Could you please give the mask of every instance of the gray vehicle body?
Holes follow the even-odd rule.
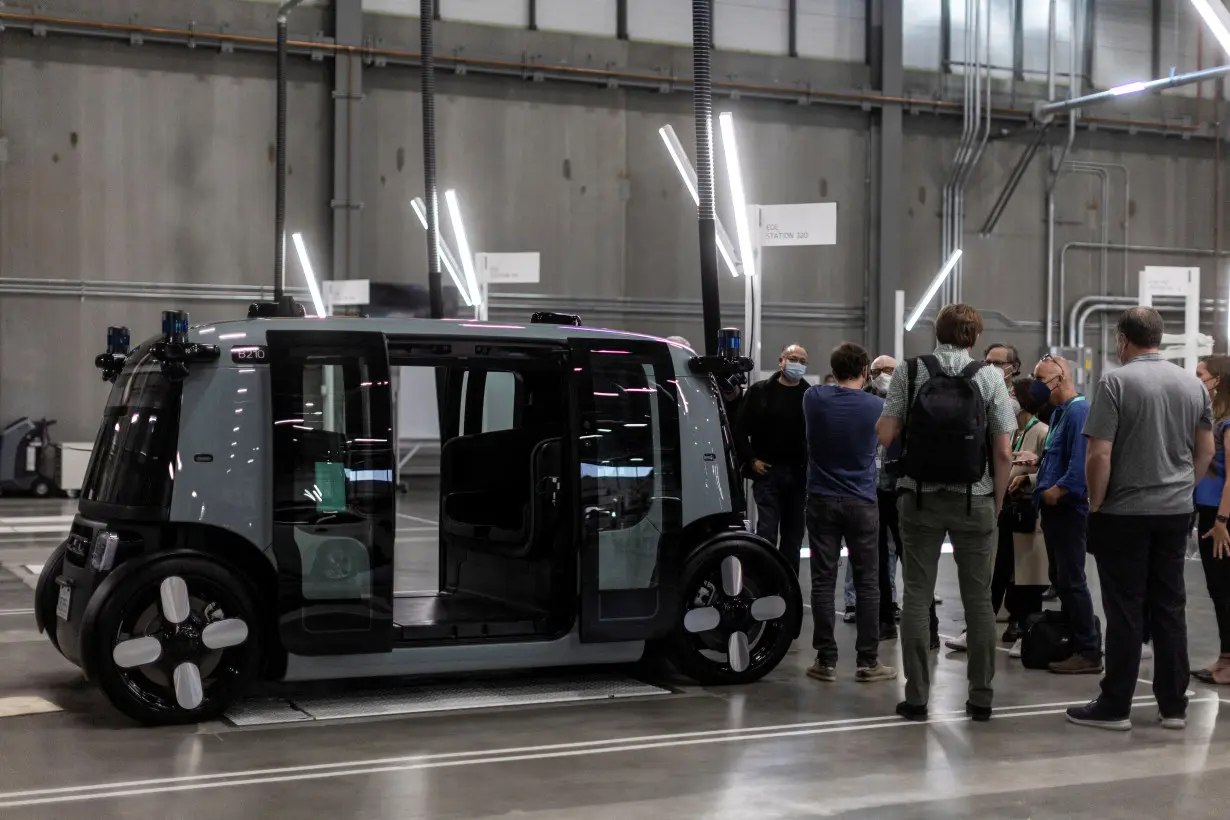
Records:
[[[728,519],[737,514],[725,450],[722,413],[710,377],[692,373],[688,363],[696,354],[685,347],[653,337],[578,327],[531,324],[520,326],[404,319],[261,319],[224,322],[190,329],[188,341],[221,348],[217,361],[193,364],[183,384],[175,472],[167,523],[184,527],[207,527],[228,532],[265,556],[276,567],[271,486],[274,480],[271,367],[255,361],[236,361],[233,352],[264,349],[269,331],[355,332],[383,334],[389,339],[524,341],[582,344],[654,343],[669,351],[677,387],[679,423],[680,504],[684,529],[706,520]],[[288,681],[356,677],[430,674],[638,661],[645,649],[645,640],[585,640],[578,615],[569,633],[545,640],[408,646],[375,653],[302,655],[288,654],[281,678]],[[613,562],[626,561],[637,545],[633,542],[624,553],[599,556],[606,574],[619,574]],[[644,548],[657,553],[659,531],[643,532]],[[78,521],[94,530],[107,522]],[[626,532],[631,542],[639,537],[634,527]],[[297,536],[302,549],[315,549]],[[72,648],[60,647],[73,660]]]

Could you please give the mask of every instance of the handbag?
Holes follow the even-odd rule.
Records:
[[[1009,499],[1005,505],[1003,513],[1007,527],[1012,533],[1034,533],[1037,527],[1038,517],[1038,510],[1034,505],[1032,499],[1021,499],[1015,500]]]

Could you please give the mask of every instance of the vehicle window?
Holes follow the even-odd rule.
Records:
[[[109,396],[81,492],[82,499],[93,502],[133,507],[164,508],[170,505],[175,474],[179,467],[176,460],[181,386],[162,376],[160,363],[152,357],[148,345],[134,352],[116,380]]]
[[[490,432],[514,429],[518,396],[518,376],[512,372],[490,371],[486,373],[483,400],[483,413],[482,432]]]
[[[592,409],[583,411],[580,439],[582,502],[588,514],[597,516],[600,589],[643,589],[655,585],[655,573],[662,534],[676,523],[667,519],[675,505],[664,503],[679,497],[677,434],[678,417],[670,375],[661,373],[670,363],[650,362],[618,351],[596,352],[591,356]]]

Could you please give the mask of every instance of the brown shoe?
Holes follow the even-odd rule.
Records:
[[[1078,653],[1063,661],[1049,664],[1049,671],[1056,674],[1072,675],[1091,674],[1101,674],[1103,670],[1103,664],[1101,658],[1091,658],[1085,655]]]

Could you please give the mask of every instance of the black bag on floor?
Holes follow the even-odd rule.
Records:
[[[1021,659],[1024,666],[1030,669],[1046,670],[1051,663],[1061,662],[1071,657],[1074,651],[1072,647],[1072,629],[1066,616],[1059,610],[1048,610],[1029,616],[1026,621],[1026,629],[1022,641],[1022,652]],[[1095,615],[1095,630],[1101,644],[1101,628],[1100,621]]]

